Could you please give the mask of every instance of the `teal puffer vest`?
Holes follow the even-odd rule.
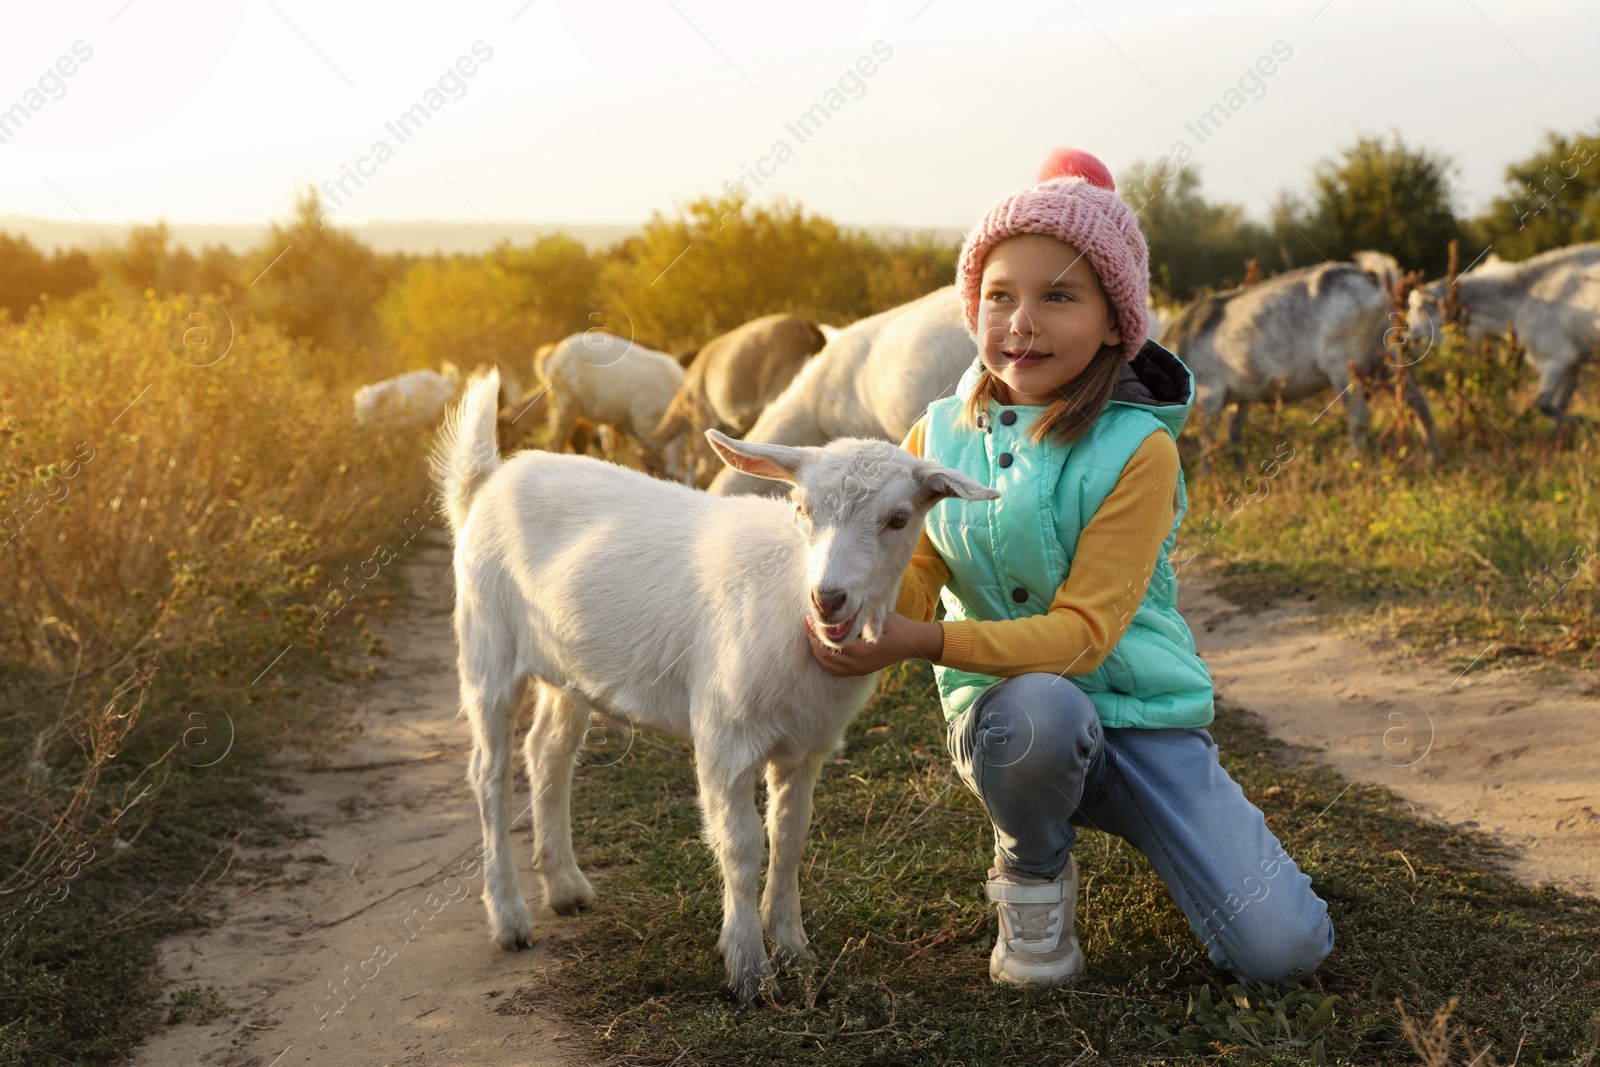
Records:
[[[1126,463],[1151,432],[1168,432],[1176,441],[1194,397],[1191,373],[1172,352],[1149,340],[1134,361],[1125,365],[1113,396],[1088,433],[1068,445],[1053,436],[1036,445],[1028,440],[1028,430],[1047,408],[1023,406],[1003,408],[991,400],[982,431],[959,427],[956,420],[981,370],[981,357],[964,373],[955,395],[928,405],[924,456],[1001,491],[999,499],[987,501],[943,500],[928,512],[925,530],[952,573],[942,595],[948,619],[1005,620],[1044,613],[1070,570],[1080,533],[1115,486]],[[1197,654],[1192,634],[1176,607],[1176,577],[1169,559],[1188,500],[1180,469],[1175,520],[1159,550],[1150,583],[1121,640],[1096,670],[1067,677],[1090,697],[1104,727],[1168,728],[1206,726],[1213,720],[1213,684],[1207,668]],[[937,665],[935,671],[946,721],[953,721],[999,678]],[[1005,409],[1016,413],[1010,424],[998,418]]]

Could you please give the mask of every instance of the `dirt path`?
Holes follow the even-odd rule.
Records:
[[[1261,715],[1275,737],[1314,749],[1344,778],[1389,786],[1425,818],[1489,832],[1520,853],[1507,870],[1525,884],[1545,884],[1600,897],[1600,701],[1582,693],[1584,683],[1536,686],[1522,672],[1473,670],[1466,674],[1397,654],[1385,654],[1312,619],[1308,601],[1284,599],[1262,612],[1244,612],[1216,594],[1202,581],[1186,576],[1180,583],[1180,609],[1190,624],[1220,695]]]
[[[482,875],[472,862],[480,837],[476,808],[465,781],[467,726],[454,716],[457,702],[448,546],[435,543],[423,546],[407,567],[414,594],[384,629],[390,653],[379,679],[365,690],[356,717],[362,733],[318,770],[286,768],[285,776],[299,792],[264,789],[283,817],[313,835],[255,855],[293,855],[280,874],[225,891],[215,906],[221,924],[168,939],[161,948],[161,972],[171,990],[212,987],[234,1013],[206,1024],[175,1023],[144,1046],[136,1060],[141,1067],[201,1064],[241,1067],[458,1064],[529,1067],[581,1062],[562,1047],[560,1029],[549,1020],[497,1013],[502,998],[533,971],[551,966],[551,935],[583,921],[557,919],[531,895],[540,940],[535,950],[509,954],[492,947],[480,895]],[[522,856],[532,855],[525,817],[512,838]]]

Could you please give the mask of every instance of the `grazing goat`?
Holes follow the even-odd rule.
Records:
[[[1523,345],[1526,359],[1539,373],[1536,406],[1561,426],[1577,418],[1567,412],[1582,366],[1600,346],[1600,241],[1550,251],[1520,262],[1498,261],[1493,255],[1457,278],[1459,300],[1468,313],[1466,336],[1470,342],[1486,335],[1505,336],[1510,328]],[[1411,291],[1407,324],[1412,338],[1431,344],[1444,320],[1441,307],[1447,284],[1443,278]]]
[[[960,300],[954,286],[946,286],[908,303],[851,324],[804,366],[785,391],[769,404],[743,438],[747,441],[796,445],[821,445],[837,437],[865,437],[900,442],[931,401],[953,393],[962,374],[977,357],[977,346],[963,325]],[[708,490],[716,495],[773,494],[782,489],[731,467],[719,473]]]
[[[1229,428],[1229,443],[1238,445],[1249,404],[1282,398],[1288,402],[1332,389],[1345,403],[1351,448],[1361,449],[1372,417],[1358,382],[1350,380],[1349,363],[1364,373],[1376,369],[1386,353],[1385,338],[1392,309],[1385,277],[1349,262],[1330,262],[1285,272],[1257,283],[1200,297],[1184,309],[1164,330],[1158,342],[1178,355],[1193,373],[1205,452],[1202,469],[1209,469],[1215,424],[1227,404],[1236,405]],[[1424,428],[1430,459],[1437,463],[1439,455],[1431,413],[1420,389],[1407,377],[1404,393]],[[1386,269],[1384,257],[1364,260],[1376,268]]]
[[[380,427],[389,431],[429,431],[439,424],[449,403],[459,393],[462,377],[456,365],[447,360],[442,363],[440,372],[425,370],[413,371],[360,387],[352,397],[356,424],[366,427]],[[502,404],[515,398],[520,391],[514,379],[502,374]],[[481,373],[491,366],[491,362],[483,361],[475,369],[475,373]]]
[[[453,364],[445,363],[443,373],[427,370],[416,370],[359,387],[353,397],[354,419],[360,426],[401,432],[427,430],[437,425],[459,388],[459,373]]]
[[[764,953],[763,930],[772,938],[779,964],[812,960],[799,906],[798,871],[817,773],[875,686],[876,676],[836,677],[818,667],[801,624],[808,613],[825,644],[842,647],[858,637],[878,640],[930,507],[943,498],[994,499],[999,492],[883,441],[837,440],[825,448],[751,444],[707,431],[724,460],[753,475],[794,484],[795,505],[756,497],[720,498],[591,457],[524,451],[501,463],[495,449],[495,376],[473,379],[442,431],[431,463],[454,537],[455,613],[461,705],[473,733],[468,778],[478,800],[485,848],[485,899],[493,940],[509,951],[532,944],[533,923],[510,854],[514,725],[532,680],[534,711],[523,749],[533,794],[534,862],[549,908],[570,915],[595,898],[572,853],[569,801],[574,764],[591,712],[692,740],[705,832],[724,883],[721,947],[728,991],[748,1006],[773,972]],[[771,865],[757,911],[763,826],[754,799],[756,779],[766,774]]]
[[[825,345],[824,335],[812,322],[793,315],[775,314],[758,318],[712,340],[698,351],[667,411],[650,434],[666,453],[666,476],[688,484],[704,486],[722,465],[702,434],[712,427],[737,438],[745,435],[768,404],[790,383],[809,358]]]
[[[555,452],[564,452],[575,424],[581,419],[610,426],[639,440],[644,447],[648,467],[660,468],[660,447],[651,435],[684,379],[684,370],[673,357],[603,331],[594,330],[569,336],[536,356],[536,373],[549,387],[550,434],[546,448]]]

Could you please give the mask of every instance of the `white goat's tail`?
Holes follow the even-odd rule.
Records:
[[[497,444],[497,422],[499,391],[499,369],[492,367],[486,372],[474,375],[467,383],[458,402],[449,409],[439,430],[430,458],[431,473],[439,494],[442,498],[452,534],[458,533],[464,523],[477,490],[501,465]]]

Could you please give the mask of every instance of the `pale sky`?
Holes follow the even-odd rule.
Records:
[[[955,0],[808,0],[800,9],[718,0],[508,0],[489,3],[313,3],[308,0],[96,0],[87,3],[10,5],[0,60],[0,213],[115,222],[259,222],[288,218],[297,187],[335,181],[385,140],[393,156],[363,164],[369,175],[334,214],[336,223],[407,219],[637,224],[720,188],[785,140],[793,157],[768,163],[756,204],[779,191],[844,224],[967,228],[993,200],[1030,181],[1051,145],[1087,148],[1119,174],[1138,157],[1152,162],[1187,141],[1208,198],[1238,202],[1259,219],[1282,188],[1306,189],[1312,163],[1366,134],[1398,129],[1407,142],[1455,156],[1459,209],[1471,214],[1502,189],[1502,167],[1538,148],[1548,128],[1569,133],[1600,120],[1600,4],[1587,0],[1516,4],[1505,0],[1298,0],[1276,3],[1184,4],[1163,0],[969,4]],[[1232,113],[1203,143],[1187,125],[1241,86]],[[404,143],[386,127],[415,104],[435,108]],[[803,143],[786,125],[820,103],[830,116]]]

